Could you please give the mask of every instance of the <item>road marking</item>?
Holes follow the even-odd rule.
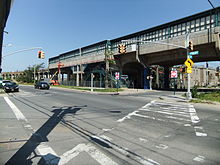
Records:
[[[140,137],[139,140],[144,143],[147,143],[149,141],[147,139],[143,138]]]
[[[163,149],[164,149],[164,150],[168,148],[168,146],[163,144],[160,144],[156,146],[156,148]]]
[[[52,164],[57,164],[57,163],[59,160],[57,155],[53,149],[46,144],[44,143],[40,143],[36,149],[39,154],[40,155],[44,158],[45,162]],[[22,113],[16,106],[8,97],[4,97],[4,98],[6,102],[11,108],[17,119],[18,120],[20,120],[24,122],[22,123],[24,127],[32,131],[33,134],[28,135],[30,136],[34,136],[33,135],[35,131],[32,127],[28,122],[28,121]],[[54,159],[55,156],[58,159]]]
[[[201,163],[205,162],[205,157],[204,156],[198,155],[197,157],[193,158],[194,161],[201,162]]]
[[[156,102],[156,100],[154,100],[149,103],[135,111],[130,113],[126,116],[122,118],[117,120],[117,122],[122,122],[126,119],[130,119],[132,116],[136,116],[144,118],[148,118],[149,119],[161,121],[165,122],[166,121],[165,119],[157,118],[156,117],[139,114],[137,113],[140,111],[145,111],[157,113],[166,114],[168,114],[163,117],[166,117],[168,119],[173,119],[182,121],[191,122],[191,120],[190,119],[186,119],[187,117],[190,118],[190,115],[185,112],[188,112],[189,114],[189,111],[187,111],[187,108],[182,108],[182,105],[173,105],[173,103],[166,103]],[[156,106],[166,105],[170,106],[174,106],[176,107],[172,107],[166,108],[167,107],[163,107],[161,108],[166,110],[159,110],[157,111],[149,109],[149,105],[150,107],[152,104]],[[178,124],[182,124],[183,123],[176,121],[172,120],[168,122],[170,122]],[[180,108],[180,106],[182,110],[180,112],[176,112],[177,108]],[[179,117],[173,117],[175,116],[181,116]],[[172,115],[174,116],[169,116]]]
[[[23,114],[21,112],[11,101],[8,97],[4,97],[4,98],[6,102],[10,107],[18,120],[22,120],[26,122],[27,122],[27,120]]]
[[[130,113],[126,116],[116,121],[118,122],[122,122],[126,119],[130,119],[132,115],[133,116],[134,115],[138,112],[140,111],[135,111],[131,113]]]
[[[144,158],[136,154],[131,154],[131,153],[128,148],[124,148],[117,145],[115,145],[112,143],[106,140],[101,138],[102,137],[95,136],[91,136],[95,139],[99,139],[97,140],[101,141],[115,150],[123,154],[123,155],[127,155],[126,156],[131,158],[131,159],[135,160],[140,163],[144,165],[160,165],[159,163],[149,158],[145,158],[144,156]]]
[[[89,144],[85,145],[86,144],[80,144],[73,148],[72,150],[68,151],[59,157],[52,148],[45,143],[46,142],[42,142],[37,146],[36,150],[37,154],[43,157],[45,164],[56,165],[63,165],[65,164],[75,157],[81,152],[85,151],[93,158],[102,165],[117,165],[117,163],[116,163],[109,158],[108,157],[93,146]],[[31,130],[32,134],[28,135],[32,137],[35,133],[36,132],[28,122],[28,121],[24,115],[22,113],[16,106],[15,104],[11,102],[11,101],[8,97],[4,97],[4,98],[7,103],[11,108],[15,115],[17,119],[18,120],[22,121],[24,128]],[[111,139],[106,139],[109,140]]]
[[[144,111],[156,113],[164,114],[163,117],[165,117],[167,119],[174,119],[168,121],[174,123],[179,124],[184,124],[184,126],[191,126],[191,124],[196,126],[193,127],[195,132],[196,136],[207,136],[207,134],[201,126],[197,126],[200,121],[199,117],[198,117],[195,109],[193,105],[189,104],[188,104],[186,108],[181,105],[177,105],[173,103],[167,102],[169,103],[156,102],[156,100],[154,100],[144,106],[130,113],[126,116],[122,118],[117,120],[117,122],[122,122],[126,119],[131,119],[132,116],[134,116],[156,120],[165,122],[166,120],[152,116],[142,115],[144,114],[139,114],[137,113],[141,111],[143,112]],[[160,110],[157,110],[151,109],[152,104],[156,109],[158,105],[158,109]],[[165,107],[160,107],[162,106],[167,106]],[[190,123],[186,123],[186,122],[190,122]],[[169,106],[171,107],[166,107]]]
[[[193,105],[189,105],[189,111],[192,123],[195,123],[193,124],[198,123],[200,122],[199,118],[196,113],[196,111]]]
[[[139,110],[137,110],[133,112],[128,114],[128,115],[122,118],[117,120],[117,122],[122,122],[126,119],[130,119],[132,117],[130,116],[137,115],[137,112],[139,112]],[[157,100],[154,100],[149,103],[145,105],[140,109],[142,109],[146,108],[156,101]]]
[[[194,124],[198,124],[200,121],[199,117],[198,117],[195,109],[193,105],[189,105],[189,111],[191,118],[191,122]],[[196,136],[207,136],[207,132],[206,134],[202,126],[194,126],[194,129]]]
[[[84,151],[86,152],[93,158],[102,165],[117,165],[117,163],[116,163],[104,154],[101,152],[95,147],[91,144],[86,144],[82,143],[84,144],[78,144],[77,146],[63,154],[62,156],[61,154],[61,158],[58,164],[58,165],[62,165],[67,163],[72,159],[77,156],[82,152]]]
[[[115,128],[110,128],[112,129],[102,129],[102,131],[107,132],[108,132],[114,129]]]
[[[168,110],[156,111],[148,109],[141,109],[143,108],[139,109],[139,110],[152,112],[165,114],[172,115],[180,116],[189,117],[188,113],[184,112],[177,112],[172,110]]]
[[[173,116],[169,116],[165,115],[166,118],[173,119],[177,120],[190,122],[191,120],[183,118],[178,118]]]
[[[100,137],[106,140],[111,142],[112,140],[113,139],[105,135],[100,135]]]

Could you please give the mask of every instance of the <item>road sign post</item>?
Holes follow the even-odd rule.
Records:
[[[117,89],[117,93],[118,95],[119,82],[120,77],[120,73],[119,72],[115,72],[116,85]]]
[[[178,73],[176,69],[172,69],[171,72],[170,76],[173,80],[174,78],[174,94],[175,96],[176,86],[176,80],[178,77]]]
[[[188,81],[187,86],[187,91],[186,96],[187,100],[191,100],[192,98],[191,92],[190,89],[190,73],[187,73],[187,77]],[[186,68],[192,67],[193,63],[191,59],[189,57],[189,45],[186,45],[186,47],[187,53],[186,51],[187,55],[187,60],[183,63],[188,67]],[[186,41],[186,43],[189,43],[189,32],[187,28]]]
[[[93,87],[94,75],[95,74],[91,73],[91,92],[93,92]]]

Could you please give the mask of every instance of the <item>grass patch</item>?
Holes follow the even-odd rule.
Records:
[[[209,93],[202,93],[198,94],[197,98],[203,100],[207,100],[211,101],[220,102],[220,92],[211,92]]]
[[[124,90],[120,88],[119,87],[117,91],[117,88],[106,88],[104,89],[94,89],[94,91],[99,92],[115,92],[119,91],[119,92]]]
[[[34,85],[34,83],[27,83],[23,82],[19,82],[16,84],[23,85]]]
[[[193,99],[189,101],[192,103],[200,103],[213,104],[213,102],[205,100],[197,99]]]
[[[71,89],[82,90],[91,91],[91,88],[82,87],[70,86],[58,85],[60,86],[52,86],[55,87],[59,87]],[[93,91],[96,92],[117,92],[117,88],[94,88]],[[124,90],[120,88],[118,90],[119,92]]]
[[[216,102],[220,102],[220,92],[211,92],[207,93],[208,92],[204,93],[197,93],[193,100],[191,100],[191,102],[196,103],[207,103]]]

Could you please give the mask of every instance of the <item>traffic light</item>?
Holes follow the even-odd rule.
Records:
[[[193,49],[193,42],[191,41],[189,41],[189,47],[188,47],[191,52]]]
[[[45,54],[42,50],[41,52],[41,59],[44,59],[45,58]]]
[[[38,51],[38,58],[43,59],[45,58],[45,53],[42,51]]]
[[[118,52],[121,53],[126,53],[126,45],[122,44],[121,43],[118,47]]]
[[[41,58],[41,51],[38,51],[38,58]]]

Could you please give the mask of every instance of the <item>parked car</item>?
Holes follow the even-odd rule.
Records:
[[[19,92],[19,88],[18,84],[17,84],[14,82],[9,81],[11,82],[6,82],[3,87],[4,91],[7,92]]]
[[[50,86],[49,83],[40,81],[38,82],[36,82],[35,86],[34,84],[35,89],[45,89],[49,90]]]
[[[2,86],[3,86],[7,83],[12,82],[9,80],[2,80]]]

